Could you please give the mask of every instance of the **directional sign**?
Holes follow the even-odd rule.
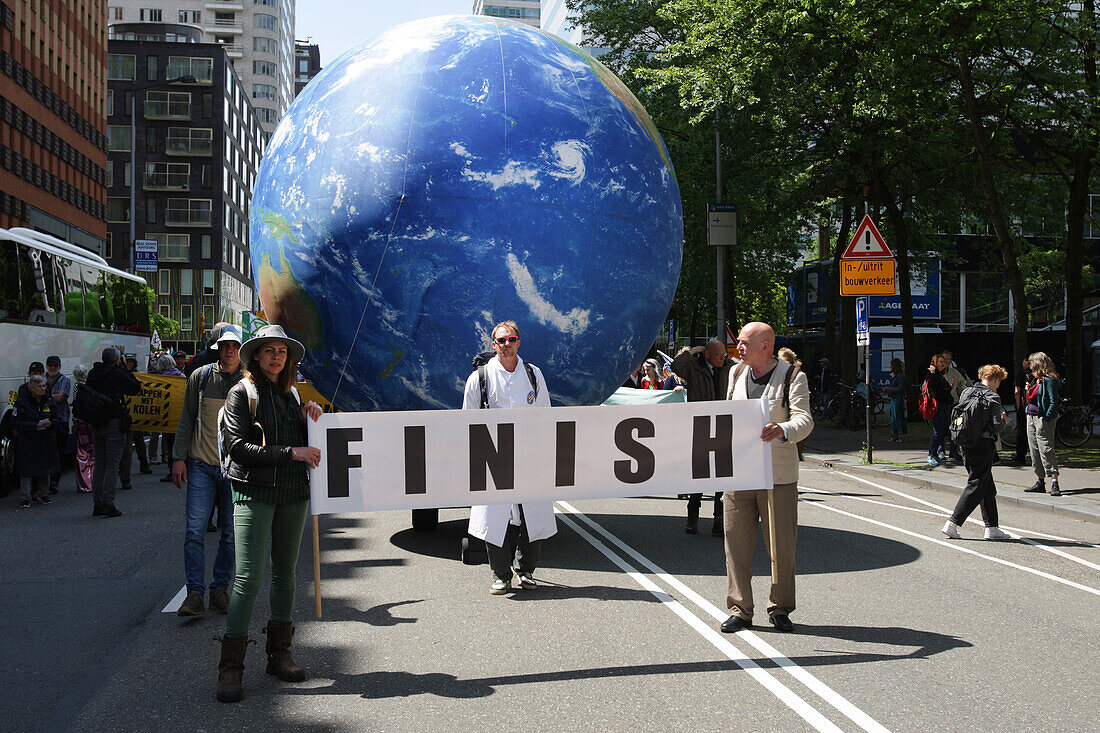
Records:
[[[711,246],[737,246],[737,210],[736,205],[708,204],[708,214],[707,218],[708,232],[708,241]]]
[[[869,215],[865,215],[850,242],[841,257],[842,259],[855,258],[893,258],[893,254],[887,246],[882,236]]]
[[[841,296],[894,295],[896,288],[896,262],[892,259],[855,259],[855,260],[840,260],[840,292]]]
[[[869,323],[869,299],[866,295],[862,297],[857,297],[855,302],[856,310],[856,342],[857,346],[869,346],[870,342]]]
[[[157,240],[134,240],[135,252],[135,271],[140,272],[158,272],[158,244]]]

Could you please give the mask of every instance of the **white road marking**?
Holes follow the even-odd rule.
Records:
[[[683,595],[716,620],[724,620],[727,615],[673,576],[669,574],[590,518],[566,502],[557,502],[562,520],[587,541],[679,616],[705,638],[818,730],[841,730],[790,689],[760,667],[729,642],[728,638],[697,617],[602,542],[594,537],[564,513],[569,513],[599,534]],[[749,630],[742,630],[736,635],[759,650],[779,666],[808,687],[833,707],[869,733],[889,733],[887,729]]]
[[[162,610],[162,613],[175,613],[177,612],[186,596],[187,591],[187,587],[185,584],[180,590],[168,603]]]
[[[862,521],[961,552],[983,558],[987,560],[1042,577],[1095,595],[1100,596],[1100,590],[1032,568],[978,552],[958,544],[935,538],[862,516],[820,503],[812,503],[806,502],[807,506],[816,507]]]
[[[1013,538],[1063,558],[1099,571],[1100,565],[1021,535],[1024,532],[1051,540],[1074,543],[1084,548],[1095,549],[1099,545],[1083,541],[1001,525],[1001,529],[1006,530]],[[922,505],[934,508],[939,516],[950,516],[951,510],[860,477],[849,474],[843,475],[879,489],[905,498]],[[811,487],[799,487],[820,493],[832,494],[844,498],[887,506],[910,511],[923,512],[924,510],[892,504],[862,497],[853,497],[838,493],[815,489]],[[983,523],[974,516],[966,520],[973,525],[984,527]]]

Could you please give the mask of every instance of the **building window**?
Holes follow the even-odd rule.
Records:
[[[197,24],[201,23],[201,11],[192,11],[192,23]]]
[[[277,90],[274,86],[263,84],[252,84],[252,97],[255,99],[276,100],[277,96]]]
[[[112,7],[111,10],[113,20],[123,20],[123,7]]]
[[[254,16],[254,28],[259,29],[272,30],[276,30],[278,26],[277,17],[261,13],[256,13]]]
[[[106,98],[106,112],[107,116],[111,116],[115,113],[114,104],[114,90],[108,88]]]
[[[145,149],[147,153],[155,153],[157,150],[157,138],[155,129],[147,128],[146,133],[146,144]]]
[[[178,13],[178,23],[188,23],[188,11],[180,10]]]
[[[212,93],[204,93],[202,96],[202,117],[205,119],[211,119],[213,116],[213,97]]]
[[[210,226],[212,219],[212,201],[208,199],[194,199],[168,198],[165,221],[168,225],[185,226]]]
[[[151,55],[147,57],[147,80],[154,81],[158,79],[158,57]]]
[[[259,107],[260,108],[256,108],[257,115],[261,123],[274,125],[277,121],[277,114],[276,110]]]
[[[150,91],[146,92],[144,115],[146,119],[166,119],[189,120],[191,116],[190,111],[191,96],[189,92]]]
[[[209,84],[212,82],[213,58],[171,56],[168,61],[167,78],[172,79],[177,79],[184,76],[193,76],[197,83]]]
[[[135,55],[113,54],[108,54],[108,79],[113,80],[135,80]]]
[[[158,244],[158,259],[167,262],[188,262],[190,258],[189,243],[189,234],[158,233],[146,234],[146,239],[156,240]]]
[[[205,189],[211,188],[212,180],[212,166],[209,164],[204,164],[200,166],[200,186]]]
[[[276,4],[276,0],[254,0],[254,4],[274,7]]]
[[[195,128],[169,127],[168,132],[166,151],[167,155],[184,155],[207,156],[212,155],[212,128]]]
[[[180,309],[180,330],[183,332],[191,332],[193,325],[192,314],[193,310],[193,306],[189,304],[181,304]]]
[[[114,183],[113,160],[108,159],[106,163],[106,183],[107,187],[114,187]]]
[[[212,243],[211,236],[205,233],[201,238],[201,259],[210,259],[212,255]]]
[[[215,295],[215,271],[208,269],[202,271],[203,279],[203,290],[202,294],[205,296],[211,296]]]
[[[170,306],[167,304],[159,304],[158,309],[160,315],[166,318],[170,318]]]
[[[152,9],[146,8],[144,9],[139,9],[139,21],[158,22],[162,22],[162,9]]]
[[[106,232],[105,248],[104,257],[108,260],[112,259],[113,253],[113,232]]]
[[[126,161],[124,164],[124,186],[129,187],[131,184],[131,178],[132,170],[130,161]]]
[[[189,296],[193,295],[192,289],[193,271],[188,269],[182,269],[180,272],[180,296]]]
[[[130,218],[129,213],[130,202],[128,197],[108,197],[107,202],[107,220],[110,222],[129,222]]]
[[[253,73],[258,75],[273,76],[273,77],[277,75],[277,66],[274,62],[258,60],[254,60],[253,65]]]
[[[277,53],[277,43],[275,39],[264,37],[254,37],[254,50],[257,51],[274,54]]]
[[[152,198],[147,198],[145,202],[145,210],[146,208],[145,219],[146,223],[156,223],[156,213],[157,209],[156,204],[156,200]]]
[[[170,295],[170,271],[162,269],[158,273],[159,281],[158,294],[163,295]]]
[[[146,162],[144,188],[148,190],[190,190],[190,164],[179,163]]]

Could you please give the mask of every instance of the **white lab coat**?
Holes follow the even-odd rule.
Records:
[[[540,407],[550,407],[549,391],[539,367],[532,365],[538,385],[538,395],[530,402],[531,384],[521,357],[514,371],[510,373],[503,368],[496,356],[486,364],[486,375],[489,409]],[[472,506],[468,531],[471,535],[500,547],[504,545],[507,528],[515,505],[507,504]],[[554,535],[557,528],[552,502],[529,502],[522,505],[529,538],[533,541],[545,539]],[[475,369],[467,380],[464,393],[463,409],[480,409],[481,396],[478,373]]]

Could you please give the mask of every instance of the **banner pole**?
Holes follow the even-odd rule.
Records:
[[[776,554],[775,511],[774,496],[774,490],[767,490],[768,523],[769,551],[769,556],[771,560],[772,578],[772,584],[779,584],[778,569]]]
[[[313,562],[315,594],[315,612],[317,620],[322,618],[321,591],[320,566],[319,537],[319,524],[317,515],[313,513],[312,518],[313,548]]]

